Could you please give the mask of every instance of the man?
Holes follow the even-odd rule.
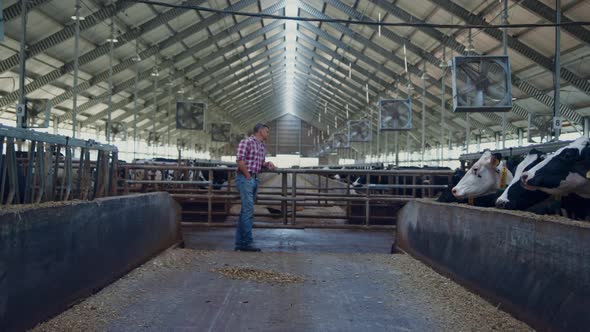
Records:
[[[238,170],[236,178],[236,185],[240,194],[242,205],[239,219],[236,231],[235,246],[235,251],[243,251],[260,252],[261,250],[253,246],[252,230],[254,210],[254,204],[259,180],[258,175],[263,167],[271,170],[275,170],[275,165],[271,162],[265,162],[265,142],[269,135],[269,127],[259,122],[254,128],[254,134],[240,141],[237,151],[237,160]]]

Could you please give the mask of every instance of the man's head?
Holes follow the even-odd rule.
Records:
[[[270,129],[269,128],[266,124],[261,123],[257,123],[254,128],[254,135],[258,138],[262,140],[267,140],[267,137],[268,139]]]

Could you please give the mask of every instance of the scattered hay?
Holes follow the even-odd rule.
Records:
[[[222,268],[214,269],[210,271],[219,273],[226,277],[231,279],[248,280],[257,281],[255,282],[278,283],[286,284],[293,283],[304,282],[305,278],[288,273],[265,270],[261,270],[247,267],[244,268],[240,267],[226,267]]]
[[[56,207],[71,206],[87,202],[82,200],[72,200],[68,201],[51,201],[35,204],[37,203],[31,204],[22,204],[0,205],[0,214],[4,214],[9,213],[19,214],[26,211],[31,210],[43,208]]]

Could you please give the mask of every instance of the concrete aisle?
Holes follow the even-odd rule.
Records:
[[[390,253],[394,238],[394,230],[364,230],[307,228],[303,229],[274,229],[254,228],[253,235],[256,245],[264,251],[279,252],[307,252],[352,253]],[[234,246],[235,228],[216,228],[194,227],[183,227],[183,236],[186,248],[205,250],[233,250]]]
[[[497,330],[526,331],[528,327],[447,279],[442,277],[407,255],[388,255],[390,233],[322,230],[270,230],[266,235],[259,231],[256,235],[266,252],[248,253],[225,250],[231,229],[187,233],[187,244],[194,247],[208,236],[213,242],[220,241],[221,248],[211,243],[215,250],[176,249],[167,251],[58,317],[38,327],[36,331],[62,331],[66,330],[103,331],[339,331],[488,331]],[[306,279],[302,282],[280,283],[285,279],[263,281],[230,279],[215,269],[242,269],[246,268],[289,274]],[[350,253],[365,248],[364,253]],[[280,245],[283,237],[290,239]],[[372,246],[366,245],[374,239]],[[311,240],[318,242],[314,247]]]

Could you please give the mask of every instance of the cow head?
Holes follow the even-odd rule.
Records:
[[[583,165],[588,163],[587,160],[590,153],[590,139],[583,137],[578,139],[548,156],[541,162],[521,175],[521,180],[527,189],[532,190],[541,190],[547,193],[555,195],[561,195],[573,192],[579,187],[587,184],[586,176],[580,174],[581,171],[576,169],[584,169]]]
[[[540,201],[547,197],[547,194],[536,191],[534,191],[534,194],[530,192],[526,192],[526,190],[521,184],[520,179],[522,174],[541,162],[544,158],[544,154],[534,148],[528,154],[518,165],[516,168],[513,180],[502,194],[496,201],[496,207],[501,208],[514,210],[519,209],[525,209],[539,201]]]
[[[461,199],[468,197],[476,197],[484,195],[497,190],[500,182],[500,175],[497,171],[497,168],[502,166],[497,157],[488,150],[486,150],[477,162],[469,169],[465,175],[452,190],[452,193],[456,198]],[[512,177],[510,173],[510,181]]]

